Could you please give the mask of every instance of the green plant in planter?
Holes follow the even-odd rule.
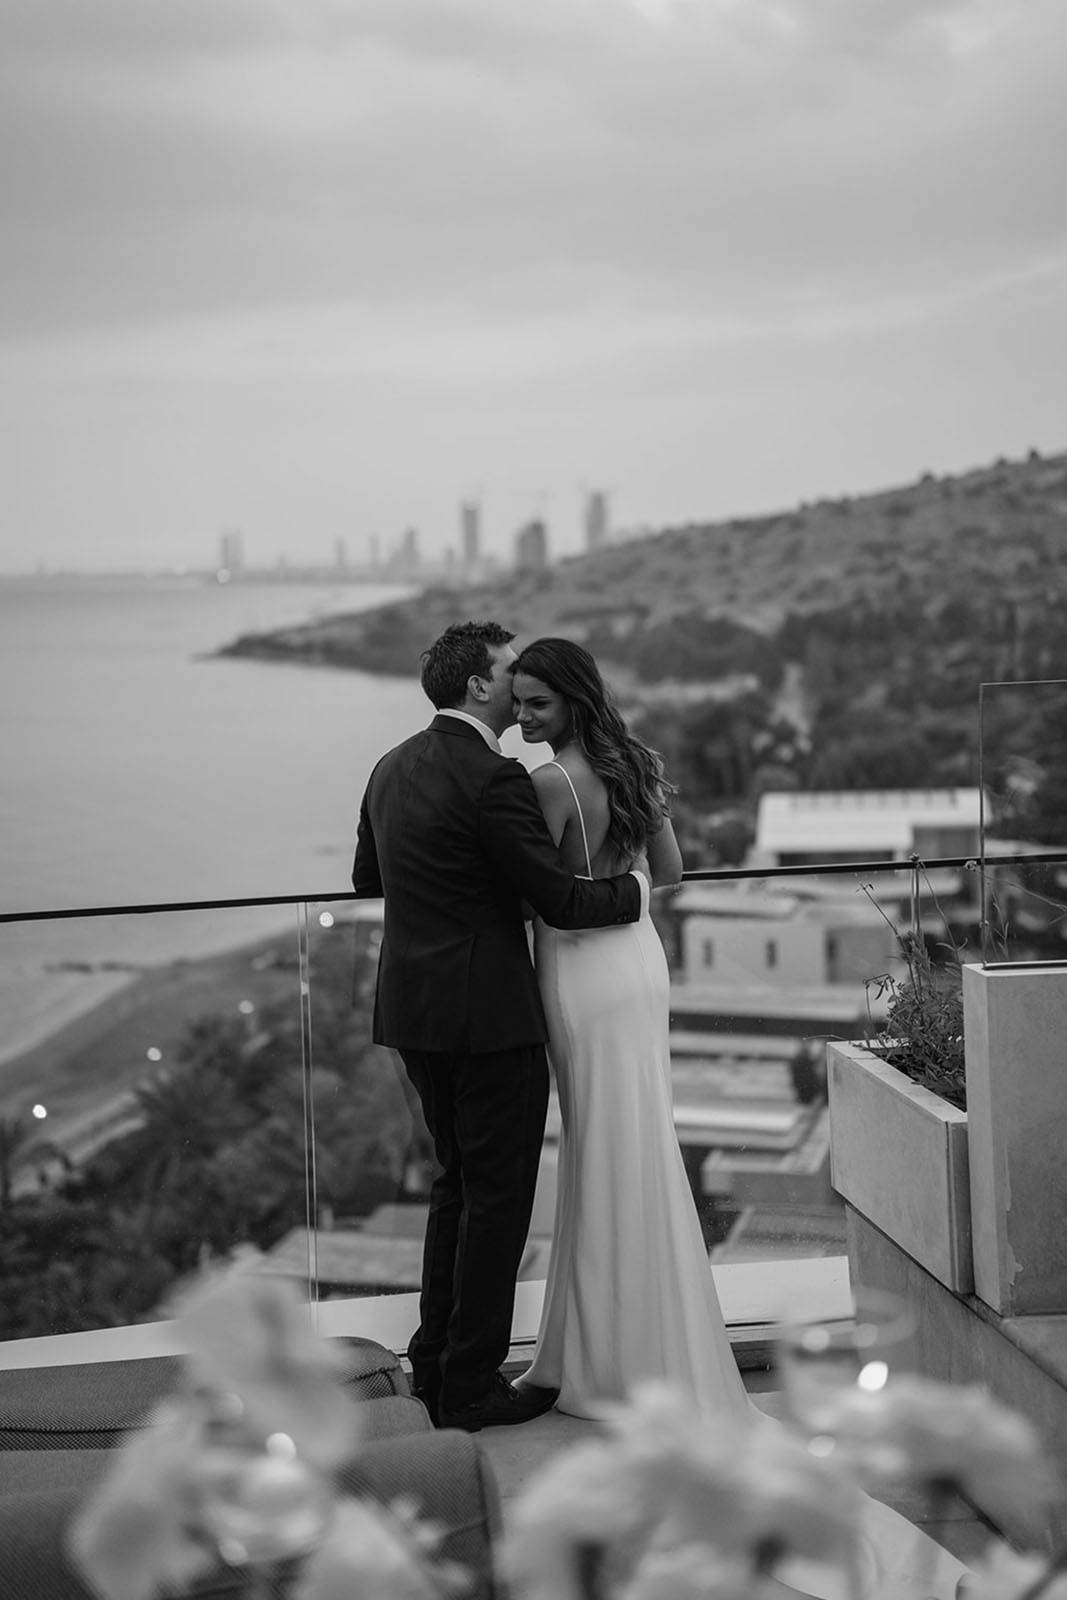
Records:
[[[908,974],[899,979],[889,973],[874,981],[877,995],[888,993],[886,1016],[873,1037],[886,1061],[960,1109],[966,1109],[966,1092],[963,1029],[962,973],[958,961],[944,968],[935,967],[922,938],[910,931],[896,935]]]
[[[966,1109],[966,1090],[963,1027],[962,973],[959,949],[952,943],[953,962],[936,968],[920,932],[898,930],[865,886],[865,892],[892,928],[907,972],[903,978],[887,973],[867,981],[868,996],[888,997],[885,1019],[868,1034],[868,1042],[889,1064],[960,1109]]]

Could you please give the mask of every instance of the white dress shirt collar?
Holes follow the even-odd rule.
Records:
[[[477,729],[489,747],[498,754],[502,754],[501,748],[498,738],[488,726],[472,715],[460,709],[444,708],[436,713],[440,716],[446,716],[458,719]]]

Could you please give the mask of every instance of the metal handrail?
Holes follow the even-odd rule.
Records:
[[[776,867],[697,869],[683,872],[683,882],[723,879],[756,879],[837,874],[841,875],[868,872],[913,870],[918,867],[924,870],[947,868],[979,869],[980,856],[925,858],[912,855],[902,859],[843,862],[822,862]],[[984,857],[986,864],[998,865],[1022,863],[1067,863],[1067,851],[1034,853],[1023,852]]]
[[[153,913],[293,905],[357,899],[351,891],[332,891],[328,893],[210,899],[197,901],[177,901],[90,907],[81,907],[24,912],[0,913],[0,924],[24,922],[122,915],[145,915]]]
[[[330,891],[325,893],[229,898],[70,908],[0,913],[0,924],[123,915],[143,915],[159,913],[354,901],[358,898],[352,891]],[[972,855],[929,859],[916,857],[856,862],[818,862],[775,867],[692,869],[683,872],[682,882],[785,878],[881,872],[959,868],[977,871],[980,857]],[[1035,864],[1067,864],[1067,850],[1050,852],[1005,854],[985,857],[986,865]]]

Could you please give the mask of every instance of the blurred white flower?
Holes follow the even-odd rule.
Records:
[[[986,1549],[978,1560],[972,1562],[966,1585],[967,1600],[1018,1600],[1042,1578],[1048,1569],[1047,1560],[1035,1554],[1021,1554],[999,1540]],[[1060,1573],[1041,1589],[1042,1600],[1067,1600],[1067,1574]]]
[[[235,1564],[266,1563],[307,1550],[320,1538],[336,1495],[328,1471],[351,1452],[358,1431],[356,1405],[340,1384],[345,1358],[314,1335],[307,1310],[292,1287],[281,1282],[232,1276],[201,1280],[176,1308],[189,1347],[183,1385],[116,1454],[110,1472],[73,1526],[70,1545],[75,1560],[107,1600],[150,1600],[161,1592],[178,1593],[222,1558]]]
[[[213,1443],[206,1441],[193,1470],[197,1498],[196,1518],[224,1559],[232,1565],[267,1564],[313,1549],[328,1523],[335,1497],[333,1486],[323,1475],[294,1453],[280,1454],[239,1444]]]
[[[694,1594],[753,1596],[762,1573],[790,1555],[829,1561],[852,1560],[860,1505],[858,1490],[833,1467],[813,1457],[782,1428],[756,1422],[746,1429],[717,1430],[676,1391],[658,1384],[638,1388],[630,1405],[601,1408],[609,1438],[562,1453],[546,1465],[519,1498],[510,1520],[505,1563],[524,1600],[575,1600],[593,1588],[586,1580],[595,1569],[599,1593],[635,1600]]]
[[[662,1382],[636,1386],[629,1405],[604,1407],[603,1418],[613,1434],[614,1456],[639,1477],[641,1500],[662,1525],[662,1538],[676,1544],[692,1540],[757,1562],[775,1552],[835,1560],[851,1548],[860,1501],[855,1486],[832,1464],[816,1459],[785,1429],[758,1419],[746,1427],[710,1427],[705,1415],[693,1407],[679,1390]]]
[[[580,1574],[585,1551],[602,1547],[613,1552],[613,1564],[625,1566],[627,1554],[635,1559],[655,1524],[655,1513],[643,1500],[641,1481],[622,1454],[606,1440],[576,1446],[552,1458],[531,1478],[513,1508],[501,1553],[503,1566],[527,1600],[580,1600],[583,1590]]]
[[[637,1494],[649,1520],[668,1520],[677,1538],[708,1539],[708,1530],[736,1528],[746,1488],[737,1470],[748,1444],[748,1433],[732,1426],[709,1428],[705,1415],[693,1407],[678,1388],[660,1381],[635,1386],[628,1404],[603,1405],[599,1412],[611,1435],[611,1459],[636,1480]]]
[[[292,1600],[439,1600],[454,1577],[455,1568],[440,1574],[424,1558],[425,1539],[414,1533],[410,1523],[372,1502],[347,1499],[339,1503],[327,1533],[307,1563],[294,1590]]]
[[[187,1370],[190,1382],[218,1394],[237,1394],[243,1407],[242,1427],[262,1440],[277,1432],[290,1436],[299,1455],[320,1470],[329,1471],[350,1454],[359,1436],[358,1406],[341,1386],[346,1364],[342,1349],[320,1338],[313,1329],[308,1308],[292,1285],[276,1279],[231,1274],[196,1284],[174,1308],[188,1346]]]
[[[213,1566],[216,1554],[194,1531],[192,1475],[200,1445],[200,1427],[179,1403],[167,1400],[151,1414],[143,1431],[137,1432],[117,1455],[107,1478],[81,1508],[69,1532],[69,1548],[78,1567],[108,1600],[149,1600],[164,1591],[179,1592]]]
[[[724,1530],[756,1552],[774,1556],[776,1552],[825,1561],[850,1560],[855,1550],[863,1499],[858,1488],[831,1461],[817,1458],[784,1428],[764,1425],[752,1428],[737,1467],[742,1489],[742,1510],[736,1530]]]
[[[1026,1418],[996,1402],[983,1387],[950,1385],[917,1377],[894,1378],[879,1394],[864,1394],[857,1390],[840,1395],[832,1420],[832,1435],[844,1445],[881,1453],[874,1458],[885,1467],[929,1486],[949,1485],[989,1513],[1027,1521],[1037,1518],[1054,1503],[1057,1487],[1053,1471],[1045,1455],[1037,1431]]]
[[[726,1561],[707,1544],[693,1543],[666,1549],[656,1548],[643,1553],[630,1579],[617,1591],[617,1600],[763,1600],[783,1594],[780,1586],[755,1577],[745,1563]]]

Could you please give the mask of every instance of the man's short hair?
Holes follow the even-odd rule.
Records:
[[[468,679],[472,676],[491,678],[494,665],[488,651],[509,644],[516,635],[494,621],[468,621],[450,626],[421,656],[421,686],[436,709],[457,708],[466,700]]]

